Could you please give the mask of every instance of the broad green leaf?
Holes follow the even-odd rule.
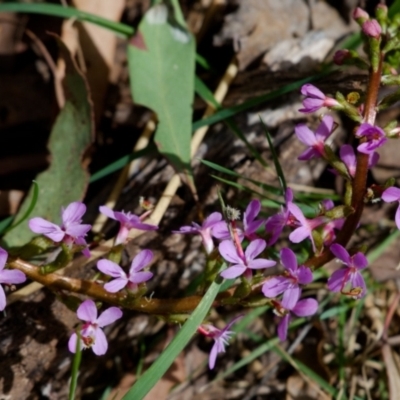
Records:
[[[152,365],[139,379],[123,398],[123,400],[142,400],[156,383],[165,373],[179,354],[185,347],[197,330],[199,326],[203,321],[209,311],[222,283],[222,279],[217,282],[213,282],[195,310],[180,330],[173,340]]]
[[[88,173],[82,164],[82,157],[92,140],[93,125],[92,116],[92,106],[89,96],[88,87],[85,79],[76,67],[74,61],[65,45],[57,38],[60,50],[66,64],[66,76],[64,82],[66,101],[65,105],[59,114],[52,129],[48,145],[51,156],[51,163],[48,169],[38,175],[35,179],[39,187],[39,194],[37,203],[33,212],[35,216],[39,216],[55,223],[60,222],[60,210],[71,202],[83,199],[89,180]],[[34,235],[29,229],[27,224],[22,224],[5,235],[3,239],[8,247],[16,247],[26,244]],[[33,186],[16,217],[17,222],[23,217],[31,204],[35,191]]]
[[[11,226],[7,228],[6,232],[8,232],[14,229],[21,224],[30,217],[30,216],[36,205],[38,199],[39,193],[39,187],[36,181],[33,181],[31,202],[27,208],[26,212],[24,213],[18,221]]]
[[[132,96],[135,103],[145,106],[151,109],[157,114],[158,124],[155,136],[155,142],[160,152],[165,155],[178,172],[184,172],[190,176],[190,151],[192,119],[192,105],[194,94],[195,42],[191,34],[176,23],[171,22],[172,15],[168,15],[168,8],[163,4],[158,4],[150,9],[145,15],[139,25],[136,35],[132,38],[128,47],[128,57]]]

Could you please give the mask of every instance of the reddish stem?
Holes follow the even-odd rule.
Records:
[[[352,198],[351,205],[354,211],[351,215],[348,216],[341,230],[337,236],[336,242],[345,247],[354,233],[360,221],[364,206],[364,198],[366,191],[366,185],[368,170],[368,165],[369,155],[358,152],[357,159],[357,164],[355,176],[352,183]],[[376,108],[381,78],[383,57],[383,54],[380,54],[380,60],[377,72],[370,68],[369,82],[364,109],[364,116],[363,121],[374,126],[376,115]],[[320,256],[313,257],[306,261],[305,265],[316,269],[322,266],[334,258],[333,254],[329,250],[325,250]],[[361,138],[360,143],[364,142],[367,138]]]

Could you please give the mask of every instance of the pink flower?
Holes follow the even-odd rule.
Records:
[[[373,19],[369,19],[362,24],[362,30],[365,35],[373,38],[378,39],[381,35],[382,30],[380,25],[377,20]]]
[[[310,268],[303,266],[305,265],[298,266],[296,257],[292,250],[285,248],[280,251],[282,264],[285,266],[285,275],[273,277],[265,282],[262,288],[262,291],[265,296],[273,298],[283,293],[282,306],[287,309],[292,309],[297,303],[301,293],[301,289],[299,285],[304,285],[312,282],[313,277]]]
[[[5,284],[9,285],[22,283],[26,281],[26,276],[22,271],[16,270],[11,270],[5,269],[6,262],[8,254],[5,250],[0,247],[0,311],[4,310],[6,306],[6,298],[4,290],[1,284]]]
[[[395,202],[395,201],[399,202],[399,206],[397,209],[395,216],[395,221],[398,229],[400,229],[400,189],[395,187],[388,187],[382,194],[382,200],[389,203],[391,202]]]
[[[142,271],[151,261],[153,257],[153,253],[149,250],[144,249],[133,258],[128,276],[125,272],[119,265],[109,260],[104,259],[98,261],[97,266],[98,269],[105,274],[117,279],[112,280],[104,285],[104,288],[111,293],[115,293],[127,286],[129,290],[136,291],[139,284],[148,281],[153,277],[153,273],[146,271]]]
[[[233,279],[245,273],[249,273],[251,269],[262,269],[274,266],[277,262],[266,259],[255,259],[266,247],[266,242],[261,239],[256,239],[250,243],[245,250],[243,257],[240,256],[233,242],[229,240],[222,241],[219,245],[219,252],[224,259],[233,265],[221,272],[221,276],[226,279]]]
[[[360,272],[360,271],[368,266],[368,262],[364,254],[359,252],[351,256],[344,247],[336,243],[331,245],[330,249],[332,253],[344,263],[347,267],[335,271],[329,279],[327,285],[329,289],[334,292],[340,292],[356,298],[360,298],[364,296],[366,291],[366,287],[365,282]],[[350,285],[350,289],[345,291],[346,285]]]
[[[218,354],[225,352],[225,347],[230,339],[234,332],[229,330],[232,325],[241,318],[244,316],[240,315],[228,323],[222,330],[215,327],[211,325],[202,325],[198,328],[199,332],[208,337],[212,338],[215,342],[211,350],[209,358],[209,369],[214,369],[216,360]]]
[[[316,250],[314,240],[312,235],[312,231],[317,227],[325,222],[325,217],[317,217],[313,219],[306,219],[299,207],[293,203],[290,203],[288,206],[289,211],[298,222],[299,227],[296,228],[289,236],[289,240],[294,243],[298,243],[302,241],[308,237],[312,242],[314,253]]]
[[[356,131],[355,136],[359,138],[364,137],[368,140],[357,147],[358,151],[365,154],[371,154],[375,150],[385,144],[387,140],[385,132],[380,128],[376,126],[366,123],[362,123]]]
[[[78,245],[87,246],[87,244],[84,237],[91,228],[91,225],[87,224],[82,224],[82,217],[86,210],[86,206],[80,202],[73,202],[68,205],[66,209],[62,208],[61,216],[62,224],[59,226],[39,217],[32,218],[29,222],[30,229],[35,233],[42,234],[55,242],[60,242],[62,241],[68,245],[72,245],[74,243]],[[85,256],[90,257],[90,251],[86,248],[82,251]]]
[[[135,229],[147,231],[153,230],[157,230],[158,226],[143,223],[139,217],[129,212],[118,212],[111,209],[105,206],[100,206],[99,209],[101,213],[112,219],[117,220],[120,224],[120,228],[115,241],[115,246],[116,246],[125,242],[131,229]]]
[[[281,317],[277,330],[279,339],[282,341],[285,341],[287,337],[287,333],[292,313],[299,317],[303,317],[310,316],[315,314],[318,308],[318,304],[316,300],[311,298],[307,298],[298,301],[291,309],[285,309],[279,302],[275,302],[275,313]]]
[[[122,311],[116,307],[111,307],[106,310],[97,317],[98,313],[95,303],[91,300],[86,300],[77,308],[77,315],[79,319],[86,322],[82,327],[80,331],[80,349],[92,348],[94,353],[97,355],[102,355],[106,353],[108,346],[107,339],[101,328],[110,324],[122,317]],[[78,336],[75,332],[74,332],[70,338],[68,343],[68,347],[71,352],[75,354]]]
[[[200,234],[202,239],[203,245],[205,249],[207,254],[209,254],[213,251],[214,247],[214,243],[212,238],[212,234],[214,227],[222,222],[224,222],[222,219],[222,214],[218,212],[214,212],[207,217],[203,222],[202,225],[192,222],[192,226],[182,226],[179,231],[172,231],[173,233],[186,234]]]
[[[305,113],[311,113],[316,111],[323,107],[332,107],[340,105],[335,99],[328,97],[316,87],[311,84],[306,84],[301,87],[301,92],[304,96],[308,96],[303,100],[303,108],[298,111]]]
[[[268,246],[271,246],[276,243],[279,237],[287,223],[290,215],[290,213],[287,207],[289,203],[293,202],[293,193],[291,189],[287,187],[285,194],[285,200],[286,206],[284,207],[282,206],[280,212],[272,216],[267,219],[265,229],[266,227],[266,232],[269,238],[267,242]]]
[[[340,149],[340,158],[346,166],[351,177],[355,177],[356,167],[356,156],[354,152],[354,150],[351,145],[343,145]],[[376,152],[371,152],[369,155],[369,163],[368,168],[372,168],[376,165],[379,160],[379,154]]]
[[[332,132],[334,123],[333,117],[327,115],[322,118],[322,120],[315,133],[310,130],[305,124],[300,124],[296,125],[295,129],[295,133],[297,137],[301,142],[309,147],[297,158],[300,160],[308,160],[312,158],[319,158],[325,155],[325,149],[324,151],[325,142]]]
[[[261,209],[261,204],[259,200],[255,199],[255,200],[250,201],[243,215],[243,229],[236,228],[237,234],[241,242],[245,237],[250,241],[258,238],[256,232],[266,221],[261,219],[256,219]],[[214,237],[220,240],[226,240],[231,238],[230,232],[227,224],[224,220],[214,226],[213,233]]]

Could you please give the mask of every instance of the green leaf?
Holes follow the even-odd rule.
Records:
[[[39,187],[37,183],[38,182],[33,181],[32,192],[32,196],[31,201],[26,211],[19,221],[14,224],[6,229],[6,233],[14,229],[18,226],[28,218],[35,207],[38,199],[39,193]]]
[[[178,172],[184,172],[190,176],[192,107],[194,92],[195,43],[191,34],[183,28],[170,22],[167,7],[162,3],[151,8],[145,15],[140,23],[136,35],[132,38],[128,47],[128,58],[132,95],[135,103],[145,106],[151,109],[157,114],[158,124],[155,136],[155,142],[160,152],[167,157]]]
[[[75,394],[77,386],[77,382],[79,373],[79,369],[81,361],[82,355],[82,350],[80,346],[81,339],[80,336],[80,332],[77,332],[77,336],[78,336],[76,344],[76,350],[73,359],[71,375],[68,400],[72,400],[76,399]]]
[[[33,13],[49,15],[64,18],[75,18],[82,21],[90,22],[127,37],[133,35],[134,30],[131,26],[121,23],[109,20],[77,9],[72,7],[67,7],[60,4],[40,4],[18,3],[2,3],[0,6],[0,12],[12,12]]]
[[[217,282],[213,282],[197,307],[170,344],[168,346],[152,365],[139,379],[123,398],[123,400],[142,400],[156,383],[165,373],[179,354],[185,347],[197,330],[199,326],[203,321],[209,311],[222,283],[222,279]]]
[[[152,152],[156,151],[154,145],[151,141],[144,149],[136,151],[130,154],[126,155],[111,163],[105,167],[98,171],[93,174],[90,178],[90,183],[93,183],[109,175],[114,172],[118,171],[124,167],[133,160],[137,159],[146,155],[150,155]]]
[[[34,211],[36,216],[42,217],[55,223],[59,223],[61,207],[66,206],[71,202],[76,201],[83,198],[86,191],[89,179],[88,173],[82,165],[82,156],[92,140],[93,123],[92,118],[92,106],[89,96],[88,88],[85,78],[78,70],[66,46],[55,36],[59,45],[60,51],[66,63],[66,76],[64,82],[66,98],[66,103],[57,118],[52,129],[48,146],[51,156],[51,164],[47,171],[41,173],[35,178],[39,188],[39,197]],[[14,247],[21,246],[28,242],[34,235],[29,229],[27,224],[22,224],[5,235],[3,239],[8,247]],[[20,220],[29,209],[35,195],[35,186],[33,186],[16,216],[16,220]]]
[[[260,116],[260,120],[262,125],[269,144],[270,149],[273,159],[276,171],[282,188],[283,194],[284,195],[286,191],[287,186],[283,171],[280,164],[278,156],[272,142],[272,140],[269,132],[261,117]]]

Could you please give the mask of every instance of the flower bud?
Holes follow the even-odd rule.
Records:
[[[377,39],[380,37],[382,30],[377,20],[373,19],[372,19],[365,21],[362,26],[362,30],[365,35],[373,38]]]
[[[333,59],[333,62],[337,65],[343,65],[344,62],[350,58],[351,58],[351,54],[349,50],[345,49],[343,49],[335,52]]]
[[[369,19],[369,14],[365,11],[358,7],[353,11],[353,19],[359,23],[363,23],[365,21]]]

